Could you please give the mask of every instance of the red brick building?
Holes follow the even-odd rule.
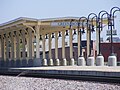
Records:
[[[106,62],[107,62],[108,58],[108,57],[111,53],[111,43],[101,43],[101,52],[104,57]],[[113,46],[113,51],[117,57],[117,61],[119,61],[120,63],[120,43],[115,42],[117,43],[115,43],[114,41]]]

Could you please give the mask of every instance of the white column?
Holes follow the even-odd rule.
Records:
[[[32,44],[33,46],[32,37],[32,30],[30,29],[28,29],[29,36],[28,40],[29,39],[28,43],[29,42],[28,46],[29,48],[28,47],[29,51],[29,59],[32,59],[32,52],[33,54],[32,49]]]
[[[27,43],[28,47],[28,55],[29,59],[28,62],[28,66],[33,66],[33,56],[32,58],[33,52],[33,39],[32,30],[30,29],[28,29],[28,45]]]
[[[72,41],[73,35],[72,34],[72,30],[73,29],[69,30],[69,35],[70,33],[69,39],[70,51],[70,65],[74,65],[74,61],[73,54],[73,45]]]
[[[6,66],[9,66],[9,49],[10,51],[9,47],[9,43],[8,32],[6,32]]]
[[[39,41],[40,43],[39,39],[40,35],[39,33],[39,29],[40,28],[36,27],[36,58],[39,58],[40,60],[40,53],[39,46],[40,48]]]
[[[67,61],[65,57],[65,31],[62,31],[62,53],[63,63],[62,61],[63,66],[66,66],[67,65]]]
[[[25,30],[23,29],[21,33],[22,43],[22,66],[27,66],[26,51],[25,50]]]
[[[85,66],[86,63],[85,60],[84,56],[81,56],[80,53],[81,49],[80,51],[81,47],[80,49],[82,43],[81,42],[82,36],[81,31],[82,30],[78,31],[78,63],[77,61],[78,66]]]
[[[35,38],[33,37],[35,36],[33,32],[32,35],[32,56],[34,60],[34,43],[33,43]]]
[[[2,37],[0,37],[0,61],[2,57],[2,46],[1,48],[2,44],[1,46],[2,42],[2,38],[1,40]]]
[[[26,37],[27,45],[26,43],[27,53],[27,57],[29,60],[29,33],[27,33]]]
[[[2,42],[2,38],[1,40],[2,37],[1,35],[0,40],[0,68],[3,63],[2,62],[2,44],[1,46]]]
[[[60,64],[60,62],[58,58],[58,32],[55,32],[55,53],[56,65],[59,66]]]
[[[34,64],[36,66],[40,66],[42,62],[41,63],[40,54],[40,39],[39,41],[40,35],[40,26],[38,24],[36,27],[36,58]]]
[[[2,36],[0,35],[1,36],[0,39],[0,68],[2,64],[2,44],[1,46],[2,42],[2,38],[1,40]]]
[[[25,46],[25,32],[26,31],[22,30],[22,56],[24,61],[26,59]]]
[[[6,33],[6,60],[9,60],[9,44],[8,33]]]
[[[43,34],[42,37],[42,42],[43,46],[42,44],[43,48],[43,66],[46,66],[47,64],[47,60],[45,54],[45,47],[46,49],[45,42],[45,34]]]
[[[80,55],[80,43],[81,45],[80,40],[80,33],[78,29],[78,38],[77,36],[78,40],[77,38],[78,44],[78,58]]]
[[[20,40],[19,31],[16,31],[16,42],[17,40],[16,47],[16,59],[19,60],[20,58]]]
[[[46,59],[45,54],[45,35],[43,33],[42,37],[43,41],[42,40],[43,48],[43,59]]]
[[[99,54],[99,31],[97,27],[96,32],[96,43],[97,55]]]
[[[97,27],[96,32],[96,45],[97,53],[96,62],[96,66],[104,66],[104,58],[101,53],[100,55],[99,52],[99,29]]]
[[[51,33],[49,33],[49,59],[52,59],[51,54],[51,43],[52,45],[51,40],[52,40],[51,37]]]
[[[11,34],[11,38],[10,36],[11,46],[11,66],[14,66],[15,62],[14,64],[14,47],[15,49],[14,44],[14,36],[12,35],[14,35],[12,31]]]
[[[11,32],[11,60],[14,60],[14,39],[13,32]]]
[[[16,65],[17,67],[21,66],[20,53],[20,38],[19,33],[20,35],[19,31],[16,31]]]
[[[87,30],[87,56],[88,58],[90,48],[89,43],[90,45],[89,41],[90,43],[89,39],[90,41],[89,36],[89,32],[91,31]]]
[[[1,56],[2,59],[1,66],[4,66],[5,54],[5,40],[3,35],[1,35],[1,52],[2,58]]]
[[[5,47],[6,49],[5,45],[6,41],[4,36],[3,34],[2,43],[2,57],[5,62],[6,57],[5,50],[6,52]]]
[[[95,60],[94,60],[94,57],[90,55],[91,50],[90,50],[91,47],[90,47],[90,44],[91,42],[90,43],[91,33],[90,30],[87,30],[87,64],[88,66],[94,66],[95,65]],[[90,56],[89,56],[90,55]]]
[[[51,42],[52,40],[51,33],[49,33],[49,64],[50,66],[54,64],[53,63],[52,55],[51,52],[52,54],[51,49],[52,43]]]
[[[16,60],[16,43],[17,43],[15,35],[14,36],[14,60]]]

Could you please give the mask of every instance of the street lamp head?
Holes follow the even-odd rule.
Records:
[[[77,34],[75,28],[74,31],[73,35],[76,35]]]
[[[68,30],[66,30],[66,36],[68,36]]]
[[[82,34],[86,33],[85,32],[84,28],[82,31]]]
[[[59,37],[61,37],[62,36],[60,30],[59,33]]]
[[[91,32],[95,32],[94,25],[92,25],[92,27]]]
[[[48,35],[46,33],[45,39],[48,39]]]
[[[42,40],[42,35],[40,35],[40,40]]]
[[[54,38],[54,33],[52,33],[52,38]]]

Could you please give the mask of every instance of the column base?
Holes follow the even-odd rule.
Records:
[[[85,58],[82,56],[81,55],[78,59],[78,66],[85,66],[86,65]]]
[[[70,61],[70,65],[72,66],[75,65],[75,61],[73,57]]]
[[[53,59],[49,59],[49,65],[52,66],[53,66]]]
[[[24,58],[21,62],[21,66],[23,67],[27,67],[27,60],[25,59]]]
[[[43,66],[47,66],[47,59],[43,59]]]
[[[94,57],[93,56],[89,56],[87,59],[87,66],[94,66],[95,62]]]
[[[60,60],[58,59],[56,59],[56,64],[54,65],[59,66],[60,64]]]
[[[22,60],[18,59],[17,58],[15,66],[17,67],[21,67],[21,61]]]
[[[29,59],[28,61],[28,65],[29,67],[33,67],[34,66],[33,63],[33,59]]]
[[[33,66],[37,67],[42,66],[42,62],[40,61],[43,61],[39,58],[35,58],[33,61]]]
[[[67,65],[67,60],[65,59],[63,59],[62,65],[65,66]]]
[[[117,66],[117,57],[114,55],[110,55],[108,58],[108,66]]]
[[[102,55],[98,55],[96,58],[96,66],[104,66],[104,57]]]

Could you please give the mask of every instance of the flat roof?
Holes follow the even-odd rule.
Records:
[[[64,20],[68,19],[66,20],[70,19],[74,19],[78,20],[80,18],[78,17],[63,17],[53,18],[39,19],[32,18],[24,17],[21,17],[17,18],[13,20],[3,23],[0,24],[0,26],[8,25],[9,24],[19,21],[25,21],[23,20],[28,21],[42,21],[40,22],[45,21],[51,21],[60,20]]]

